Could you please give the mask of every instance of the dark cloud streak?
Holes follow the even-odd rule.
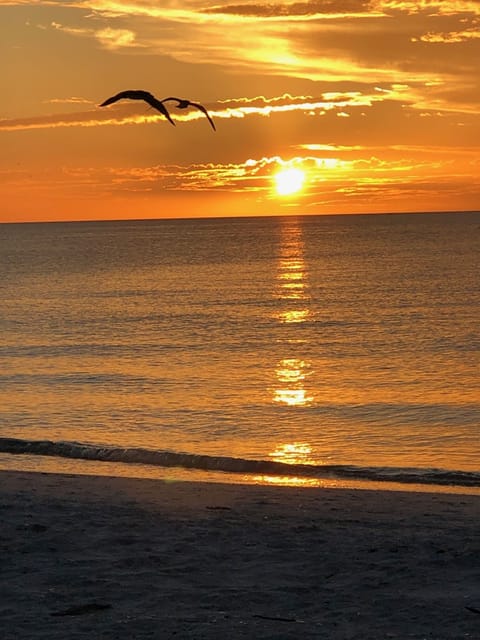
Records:
[[[233,4],[217,5],[202,11],[203,13],[212,14],[227,14],[248,17],[266,18],[285,17],[304,16],[304,17],[329,14],[355,14],[361,12],[367,12],[370,8],[371,2],[358,0],[344,0],[340,1],[334,0],[318,0],[310,2],[295,2],[287,4],[265,3],[256,3],[243,5]]]

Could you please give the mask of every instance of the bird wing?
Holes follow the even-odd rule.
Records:
[[[101,107],[109,105],[122,99],[132,99],[132,93],[135,93],[130,90],[126,90],[119,93],[109,98],[100,104]]]
[[[164,115],[171,124],[175,126],[175,123],[171,117],[167,109],[163,103],[163,101],[161,101],[156,98],[151,94],[149,94],[143,99],[151,106],[157,110],[163,115]]]
[[[204,113],[208,120],[214,131],[216,131],[216,128],[214,123],[206,108],[202,105],[198,103],[190,102],[190,105],[198,109]]]
[[[179,98],[170,96],[161,100],[161,102],[176,101],[177,103],[181,103],[186,101]]]
[[[171,124],[175,126],[175,122],[171,118],[169,113],[165,106],[149,92],[142,90],[125,90],[107,99],[100,105],[101,107],[106,106],[123,99],[142,100],[157,110],[163,115],[164,115]]]

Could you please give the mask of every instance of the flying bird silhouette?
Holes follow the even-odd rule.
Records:
[[[123,99],[136,100],[141,100],[145,102],[165,116],[170,123],[175,126],[175,123],[172,119],[166,107],[164,106],[163,101],[159,100],[149,92],[142,90],[125,90],[109,98],[99,105],[102,107],[106,106]]]
[[[214,131],[217,131],[214,123],[206,108],[202,105],[198,103],[191,101],[187,99],[182,99],[175,97],[169,97],[162,100],[161,102],[176,101],[177,103],[176,107],[180,109],[185,109],[191,106],[198,109],[205,114],[208,120]]]

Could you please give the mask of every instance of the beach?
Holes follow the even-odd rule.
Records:
[[[3,640],[101,638],[110,639],[157,638],[368,639],[441,639],[480,638],[480,540],[478,534],[480,498],[473,495],[237,485],[3,471],[0,475],[1,615]]]

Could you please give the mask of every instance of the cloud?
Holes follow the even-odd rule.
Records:
[[[432,161],[428,159],[421,160],[404,157],[392,160],[383,159],[373,155],[368,157],[368,150],[366,156],[349,160],[336,157],[300,156],[285,157],[279,156],[269,156],[257,158],[249,158],[239,163],[199,163],[184,165],[159,165],[144,167],[94,169],[70,171],[70,177],[83,185],[91,181],[92,185],[100,183],[108,190],[134,193],[171,191],[218,192],[254,191],[268,195],[272,190],[272,178],[279,169],[297,167],[306,172],[306,190],[302,197],[308,198],[331,184],[341,193],[356,192],[368,186],[395,185],[405,188],[408,183],[418,184],[427,182],[449,185],[467,181],[468,174],[455,159]],[[86,178],[95,174],[95,179]],[[477,189],[480,184],[477,178]]]
[[[326,151],[331,152],[352,151],[352,150],[356,151],[365,149],[365,146],[361,145],[346,145],[328,144],[308,143],[303,144],[294,145],[299,149],[303,149],[311,151]]]
[[[52,98],[44,101],[44,103],[49,104],[64,104],[83,105],[87,104],[91,105],[92,102],[82,97],[71,96],[73,97],[57,98]]]
[[[160,119],[162,116],[133,116],[112,118],[111,114],[107,114],[103,115],[96,111],[81,112],[56,114],[36,117],[0,120],[0,131],[17,131],[37,129],[45,129],[61,127],[92,127],[113,124],[119,125]]]
[[[447,43],[447,44],[464,42],[470,40],[480,38],[480,29],[477,27],[473,27],[462,31],[453,31],[445,33],[440,33],[430,32],[421,36],[420,39],[422,42],[433,43]],[[416,42],[416,39],[412,40]]]
[[[345,0],[341,1],[335,0],[324,0],[320,1],[262,3],[230,4],[218,4],[203,10],[204,13],[215,14],[230,14],[241,17],[272,18],[291,18],[299,17],[303,18],[329,16],[339,17],[350,16],[359,16],[367,14],[371,3],[367,0]]]
[[[74,36],[91,37],[96,39],[104,48],[112,50],[118,49],[126,47],[139,46],[136,40],[136,36],[134,32],[128,29],[107,27],[100,29],[94,29],[74,27],[67,26],[54,21],[50,25],[51,28]],[[38,25],[39,28],[44,29],[49,28],[42,25]]]
[[[465,87],[477,82],[476,59],[480,53],[472,48],[466,64],[466,52],[435,45],[450,44],[475,46],[478,41],[479,2],[456,0],[426,0],[414,2],[396,0],[331,0],[306,2],[213,2],[208,0],[184,2],[173,0],[161,3],[147,0],[79,0],[66,5],[90,10],[76,26],[64,26],[57,21],[50,26],[74,37],[89,37],[103,48],[115,52],[150,56],[159,55],[181,64],[209,65],[225,74],[289,78],[330,84],[355,83],[359,85],[388,83],[407,84],[417,88],[416,100],[424,107],[432,94],[431,108],[435,107],[434,85],[441,83],[452,88],[452,97]]]
[[[371,106],[375,102],[383,100],[384,96],[376,93],[366,94],[357,91],[353,92],[327,92],[318,98],[307,96],[291,96],[287,94],[270,98],[259,96],[252,98],[230,98],[222,100],[215,104],[205,104],[212,116],[222,119],[243,118],[254,115],[266,117],[279,113],[298,111],[308,114],[318,113],[350,107],[354,108]],[[67,113],[18,119],[0,120],[0,130],[7,131],[30,129],[40,129],[60,127],[87,127],[111,125],[141,124],[166,120],[162,115],[149,111],[143,103],[130,103],[126,102],[104,109],[92,110],[74,113]],[[203,119],[205,115],[194,109],[187,112],[172,111],[172,115],[177,119],[183,121]],[[49,102],[91,103],[89,100],[78,98],[53,99]]]
[[[371,6],[379,11],[386,12],[398,12],[405,13],[409,15],[417,15],[423,13],[427,13],[431,16],[451,16],[465,13],[480,14],[480,3],[476,0],[373,0]]]
[[[135,33],[127,29],[115,29],[107,27],[94,32],[95,37],[106,49],[114,49],[136,45],[135,39],[136,39]]]

